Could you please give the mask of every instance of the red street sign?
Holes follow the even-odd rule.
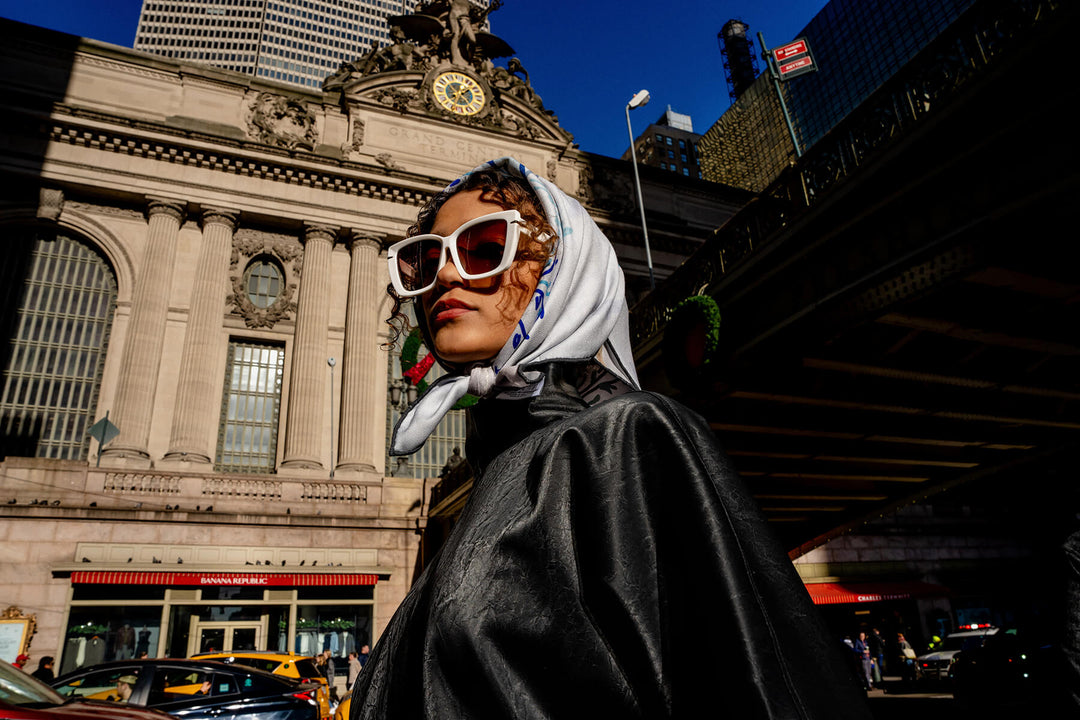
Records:
[[[805,68],[808,68],[813,65],[813,59],[809,56],[805,56],[779,66],[778,70],[782,78],[786,77],[797,70]]]
[[[779,80],[785,81],[797,76],[817,69],[806,38],[800,38],[792,42],[772,50],[773,58],[775,59]]]
[[[773,54],[777,63],[781,63],[797,55],[809,53],[809,49],[805,39],[799,39],[788,44],[773,49]]]

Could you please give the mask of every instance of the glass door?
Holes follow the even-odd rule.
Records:
[[[262,650],[265,636],[263,622],[226,622],[200,621],[196,618],[192,618],[192,630],[189,644],[188,655],[222,652],[238,652]]]

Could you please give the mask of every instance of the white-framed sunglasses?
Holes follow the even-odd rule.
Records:
[[[509,269],[515,259],[522,220],[519,211],[511,209],[480,216],[461,225],[449,237],[430,233],[410,237],[389,246],[387,259],[391,282],[400,297],[410,297],[422,294],[434,287],[438,273],[447,263],[447,250],[462,280],[471,281],[497,276]]]

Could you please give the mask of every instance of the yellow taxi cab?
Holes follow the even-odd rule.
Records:
[[[351,707],[351,695],[347,695],[338,705],[335,711],[333,720],[349,720],[349,716]]]
[[[319,707],[321,720],[331,720],[329,689],[326,679],[316,666],[313,657],[300,655],[293,652],[255,651],[237,651],[205,653],[195,655],[190,659],[201,660],[216,660],[227,663],[233,663],[308,682],[320,683],[316,696]]]

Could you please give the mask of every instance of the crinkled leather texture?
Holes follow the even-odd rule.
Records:
[[[1068,697],[1068,703],[1073,711],[1080,713],[1080,530],[1068,537],[1063,547],[1065,559],[1065,572],[1064,613],[1065,619],[1062,645],[1065,661],[1064,666],[1065,686]]]
[[[412,588],[373,651],[354,690],[351,718],[408,718],[869,718],[864,697],[853,685],[836,641],[827,638],[806,592],[783,551],[771,537],[753,501],[701,417],[663,396],[634,391],[588,408],[574,390],[575,365],[557,364],[547,367],[544,392],[529,400],[481,402],[471,410],[467,456],[479,472],[467,505],[441,551]]]

